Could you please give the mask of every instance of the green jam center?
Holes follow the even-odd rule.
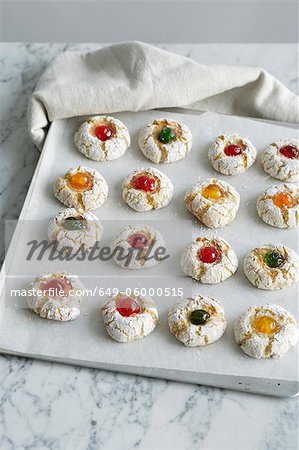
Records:
[[[195,325],[202,325],[206,324],[207,320],[209,319],[210,315],[207,311],[200,309],[199,310],[195,310],[191,312],[190,319],[191,323]]]
[[[168,127],[163,127],[158,136],[160,142],[164,143],[168,143],[172,141],[176,136],[176,134],[174,130],[172,128]]]
[[[265,254],[264,259],[265,263],[271,268],[275,268],[280,267],[284,260],[282,256],[279,252],[275,251],[269,251]]]
[[[66,230],[73,231],[79,231],[84,229],[85,228],[84,221],[83,219],[73,217],[70,217],[66,218],[63,224],[63,225]]]

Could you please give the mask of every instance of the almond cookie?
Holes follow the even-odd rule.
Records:
[[[266,173],[273,177],[283,181],[294,182],[299,182],[299,141],[296,139],[286,139],[275,142],[269,145],[263,153],[261,160],[264,169]]]
[[[236,175],[242,173],[250,167],[255,162],[257,154],[256,149],[249,139],[241,137],[236,134],[230,134],[218,136],[213,144],[209,147],[208,156],[209,160],[213,168],[222,174],[227,175]]]
[[[159,248],[165,248],[165,243],[159,231],[146,225],[129,225],[122,230],[113,240],[111,246],[114,261],[123,268],[136,270],[137,269],[146,269],[155,266],[159,261],[159,257],[156,253]]]
[[[155,302],[148,296],[138,296],[132,295],[128,296],[124,291],[117,294],[119,295],[109,297],[102,309],[102,315],[107,333],[115,340],[119,342],[129,342],[142,339],[153,331],[158,321],[158,313]]]
[[[226,328],[227,323],[225,318],[224,309],[221,303],[212,297],[198,295],[193,298],[188,298],[171,308],[168,315],[168,322],[171,333],[186,346],[194,347],[195,346],[204,346],[212,343],[218,340],[223,334]]]
[[[285,288],[295,283],[298,279],[299,259],[295,251],[281,244],[266,244],[262,246],[255,248],[248,253],[244,260],[243,268],[245,274],[252,284],[261,289],[270,290],[276,290]]]
[[[81,124],[74,136],[74,142],[79,151],[89,158],[96,161],[109,161],[114,160],[122,156],[126,151],[130,145],[130,136],[127,127],[119,120],[112,117],[102,116],[94,116]]]
[[[143,212],[155,209],[159,209],[168,205],[172,198],[173,192],[173,185],[169,178],[165,174],[158,170],[153,168],[147,168],[134,171],[124,179],[122,186],[122,195],[124,200],[130,207],[136,211]]]
[[[199,237],[194,240],[192,244],[185,249],[181,261],[181,266],[184,273],[188,276],[203,283],[213,284],[221,282],[228,278],[236,272],[238,265],[237,256],[227,241],[218,237],[206,238],[208,237]]]
[[[171,163],[185,158],[191,149],[192,143],[192,135],[190,129],[184,124],[171,119],[159,119],[154,121],[141,130],[139,137],[139,147],[146,158],[156,163]]]
[[[108,186],[102,175],[96,170],[82,166],[71,169],[62,177],[57,178],[54,188],[54,195],[61,203],[70,208],[74,208],[78,210],[93,210],[99,208],[106,200],[108,196]]]
[[[243,313],[235,322],[234,329],[235,339],[237,343],[246,354],[254,358],[279,358],[288,351],[292,347],[296,345],[299,333],[296,321],[293,315],[279,305],[271,304],[267,304],[263,306],[253,306]]]
[[[31,309],[42,318],[59,321],[68,321],[76,319],[80,314],[80,307],[83,297],[83,293],[84,287],[77,276],[71,275],[65,272],[57,272],[55,273],[50,273],[37,276],[30,284],[27,299],[28,306]]]
[[[48,238],[50,242],[55,244],[56,250],[67,253],[75,253],[79,250],[87,254],[92,246],[101,240],[103,232],[103,228],[102,224],[97,216],[90,212],[77,211],[75,208],[70,208],[58,213],[54,218],[50,220],[48,228]]]
[[[269,188],[259,195],[257,202],[257,211],[260,218],[266,223],[274,227],[281,228],[294,228],[298,226],[299,220],[299,191],[298,187],[285,184],[276,185]]]
[[[197,219],[210,228],[216,228],[223,227],[234,220],[239,207],[240,199],[239,193],[235,189],[234,187],[227,183],[213,178],[209,178],[204,180],[200,180],[186,193],[185,198],[186,207]]]

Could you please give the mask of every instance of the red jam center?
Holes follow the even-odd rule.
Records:
[[[99,140],[104,141],[108,140],[109,139],[113,136],[113,130],[110,126],[104,125],[99,125],[101,126],[97,126],[94,130],[95,135]]]
[[[143,175],[142,175],[134,179],[133,184],[134,188],[139,190],[143,190],[147,192],[153,192],[156,188],[156,181],[155,179],[150,177],[151,176]]]
[[[287,146],[284,146],[279,150],[282,155],[288,158],[293,159],[297,158],[299,157],[299,153],[298,149],[294,146],[290,145],[285,145]]]
[[[141,309],[137,301],[133,299],[130,297],[125,296],[118,299],[117,298],[116,305],[116,310],[124,317],[129,317],[129,316],[137,314],[141,312]]]
[[[144,235],[140,233],[136,233],[130,236],[129,235],[128,241],[131,247],[137,249],[141,249],[145,247],[148,243],[148,238]]]
[[[224,149],[224,153],[228,156],[237,156],[241,154],[242,152],[242,148],[240,146],[232,144],[228,144]]]
[[[43,295],[51,297],[62,297],[68,294],[70,287],[66,280],[60,279],[52,279],[50,280],[45,282],[41,284],[40,289],[43,293]]]
[[[214,247],[204,247],[199,250],[198,255],[199,259],[204,263],[212,263],[216,262],[219,258],[219,251]]]

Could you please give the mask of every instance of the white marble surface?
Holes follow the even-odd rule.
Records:
[[[296,450],[298,443],[298,404],[296,399],[277,399],[126,375],[73,367],[0,355],[0,450],[29,448],[34,449],[128,449],[135,448],[139,449],[272,450]],[[26,108],[29,96],[42,70],[55,55],[64,50],[83,50],[99,47],[98,45],[28,44],[0,44],[0,103],[1,125],[0,203],[2,219],[15,219],[19,216],[39,155],[27,136],[26,125]],[[297,45],[221,45],[168,45],[163,47],[205,63],[218,63],[263,66],[295,92],[298,88],[297,69]]]

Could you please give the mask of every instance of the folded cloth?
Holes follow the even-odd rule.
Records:
[[[42,149],[50,121],[82,115],[107,114],[123,111],[136,111],[169,107],[176,107],[238,115],[295,123],[299,122],[298,98],[274,77],[261,68],[217,65],[202,65],[190,59],[141,42],[125,42],[86,53],[70,52],[62,53],[48,66],[42,75],[30,99],[28,110],[28,125],[31,138],[38,148]]]

